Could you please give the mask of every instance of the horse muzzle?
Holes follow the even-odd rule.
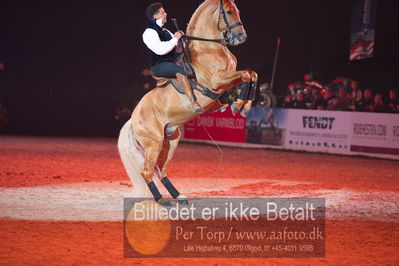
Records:
[[[228,33],[227,34],[226,38],[229,45],[236,46],[241,44],[245,42],[247,38],[247,35],[244,33],[230,33],[232,32]]]
[[[238,34],[237,38],[240,43],[241,44],[245,42],[247,38],[247,35],[244,33],[238,33]]]

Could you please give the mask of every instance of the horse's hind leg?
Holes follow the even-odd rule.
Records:
[[[181,204],[188,202],[185,197],[181,195],[179,191],[175,188],[169,179],[166,174],[166,170],[169,163],[172,158],[177,147],[181,136],[181,132],[177,128],[173,135],[169,137],[165,137],[160,155],[158,160],[158,164],[160,171],[161,169],[162,177],[161,182],[165,187],[173,198],[178,199]]]
[[[155,167],[157,163],[158,158],[162,148],[162,139],[151,138],[143,136],[139,136],[139,141],[145,152],[145,157],[143,169],[141,170],[141,174],[148,186],[156,202],[161,202],[162,196],[159,191],[152,179],[155,171]]]

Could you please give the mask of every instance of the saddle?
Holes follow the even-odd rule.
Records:
[[[185,94],[184,90],[178,86],[176,78],[170,78],[154,76],[155,75],[151,76],[157,81],[156,87],[161,88],[165,88],[167,85],[172,84],[172,85],[176,90],[177,92],[181,94]],[[191,89],[193,89],[192,86]],[[190,85],[191,87],[191,82]]]
[[[192,91],[197,90],[198,90],[196,80],[194,69],[191,63],[189,62],[185,62],[182,54],[177,60],[176,63],[181,66],[187,71],[188,75],[187,75],[190,85]],[[176,80],[176,78],[158,77],[159,76],[152,75],[152,76],[157,82],[156,87],[164,88],[165,87],[170,84],[172,84],[175,89],[181,94],[185,94],[184,90],[178,86],[178,84]]]
[[[196,81],[195,73],[194,70],[193,65],[189,62],[185,62],[184,59],[184,54],[180,55],[176,62],[176,64],[183,67],[188,73],[187,77],[188,77],[189,80],[193,80]],[[157,82],[156,87],[161,87],[165,85],[168,81],[169,80],[173,80],[176,78],[157,77],[159,76],[152,75],[152,76]],[[192,87],[191,85],[192,89],[194,89],[193,85]]]

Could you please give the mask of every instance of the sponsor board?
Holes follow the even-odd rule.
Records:
[[[395,114],[361,113],[352,113],[352,121],[351,125],[352,135],[350,150],[356,153],[381,154],[392,155],[399,156],[399,115]]]
[[[332,153],[349,153],[350,141],[350,132],[349,127],[351,120],[351,113],[347,112],[337,112],[306,110],[289,110],[287,125],[287,134],[285,142],[285,148],[290,149],[325,152]]]
[[[247,148],[276,148],[340,154],[360,154],[375,157],[399,159],[399,114],[374,113],[307,110],[253,107],[246,119],[239,115],[233,116],[229,108],[223,113],[207,113],[187,123],[184,128],[186,140],[198,142],[209,142],[213,140],[222,145]]]
[[[197,140],[210,140],[211,138],[217,141],[234,142],[245,142],[246,122],[246,118],[239,115],[233,116],[230,107],[225,112],[221,112],[211,113],[208,112],[200,116],[199,116],[185,124],[184,129],[184,136],[186,139]]]

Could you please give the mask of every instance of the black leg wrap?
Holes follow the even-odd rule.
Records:
[[[162,196],[159,191],[154,182],[152,180],[151,182],[147,184],[150,190],[153,195],[156,202],[158,202],[162,197]]]
[[[249,99],[248,98],[248,95],[250,87],[250,82],[242,82],[240,95],[239,95],[238,99],[245,100]]]
[[[250,90],[248,100],[253,100],[251,101],[255,100],[257,87],[257,82],[251,82]]]
[[[163,184],[173,198],[176,199],[180,194],[170,181],[168,178],[169,177],[165,177],[161,179],[162,184]]]

